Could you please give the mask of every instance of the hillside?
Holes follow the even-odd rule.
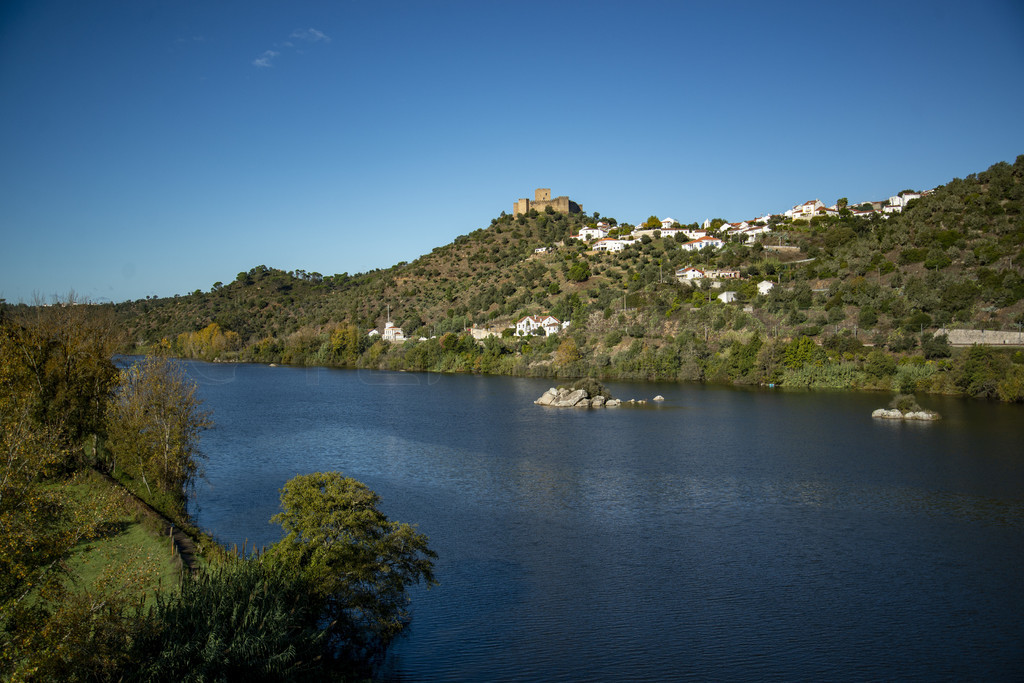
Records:
[[[995,379],[980,388],[951,375],[962,354],[951,351],[938,330],[953,327],[1018,330],[1024,318],[1024,158],[942,185],[894,214],[815,216],[808,221],[772,216],[769,232],[749,244],[721,233],[723,248],[686,251],[682,239],[647,235],[619,253],[598,253],[571,237],[600,215],[545,213],[501,217],[411,262],[358,275],[285,272],[261,265],[205,292],[113,305],[136,350],[160,347],[179,355],[211,359],[517,374],[768,383],[889,389],[903,376],[906,389],[996,396]],[[562,334],[540,339],[496,338],[478,344],[462,333],[472,325],[501,330],[526,315],[542,313],[573,322]],[[674,273],[685,266],[738,272],[736,280],[679,282]],[[381,329],[389,314],[409,338],[436,338],[392,345],[366,335],[371,328]],[[994,354],[1004,376],[1019,355]],[[736,302],[726,304],[716,299],[723,291],[735,291]],[[756,286],[769,280],[775,287],[762,296]]]

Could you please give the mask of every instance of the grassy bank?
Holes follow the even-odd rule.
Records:
[[[110,518],[102,527],[98,536],[75,546],[68,560],[72,578],[72,590],[93,593],[100,593],[110,589],[112,580],[118,582],[119,590],[145,597],[146,603],[151,603],[156,593],[173,589],[178,585],[181,564],[176,560],[171,541],[163,532],[163,522],[153,514],[142,510],[122,488],[95,472],[87,470],[68,485],[69,492],[82,506],[93,506],[98,501],[115,501],[116,505]]]

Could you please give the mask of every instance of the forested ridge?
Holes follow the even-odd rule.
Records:
[[[680,249],[680,238],[645,237],[620,253],[596,253],[570,236],[600,219],[627,233],[631,227],[599,214],[531,213],[515,217],[506,215],[409,263],[355,275],[287,272],[261,265],[206,290],[172,298],[140,300],[113,305],[117,318],[131,336],[126,351],[160,348],[175,355],[212,360],[569,377],[590,375],[603,379],[640,379],[910,390],[1022,399],[1024,385],[1021,353],[985,348],[953,350],[939,330],[954,328],[1019,330],[1024,318],[1024,158],[951,181],[909,204],[902,213],[859,217],[844,208],[838,216],[816,216],[809,221],[772,217],[771,231],[751,245],[727,238],[723,249],[692,252]],[[499,337],[476,342],[465,333],[470,326],[503,329],[525,315],[543,313],[573,322],[569,330],[545,339]],[[677,281],[674,271],[686,266],[740,271],[741,279],[693,284]],[[389,314],[411,340],[396,345],[366,335],[382,327]],[[722,291],[735,291],[737,301],[726,304],[716,298]],[[755,287],[764,279],[776,285],[764,296]]]

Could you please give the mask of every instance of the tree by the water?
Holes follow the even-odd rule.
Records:
[[[107,422],[108,446],[114,469],[141,483],[150,497],[156,496],[166,501],[175,513],[184,513],[188,495],[200,473],[199,461],[202,456],[198,444],[201,431],[213,425],[209,412],[202,409],[195,386],[179,363],[163,358],[151,356],[121,371],[119,389],[108,407]]]
[[[379,509],[380,497],[364,484],[334,471],[298,476],[287,482],[281,492],[282,512],[270,520],[281,525],[288,534],[268,550],[269,558],[301,573],[323,602],[323,619],[329,626],[331,645],[337,656],[354,661],[366,661],[382,651],[409,619],[407,587],[422,581],[429,587],[436,584],[433,571],[434,552],[427,547],[428,538],[408,524],[392,521]]]

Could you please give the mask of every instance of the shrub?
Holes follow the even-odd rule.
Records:
[[[129,680],[174,680],[187,672],[191,680],[251,680],[294,679],[311,675],[324,648],[324,635],[317,623],[321,607],[298,573],[274,567],[259,557],[249,560],[236,560],[202,573],[184,576],[179,592],[157,596],[157,605],[149,611],[147,627],[135,639],[125,676]]]
[[[899,410],[904,413],[909,412],[916,412],[922,410],[915,398],[912,394],[897,394],[890,403],[889,407],[893,409]]]
[[[573,391],[581,389],[586,390],[589,396],[593,398],[600,395],[607,399],[612,397],[610,393],[598,380],[589,377],[576,380],[572,383],[568,385],[560,385],[560,389],[564,388]]]

